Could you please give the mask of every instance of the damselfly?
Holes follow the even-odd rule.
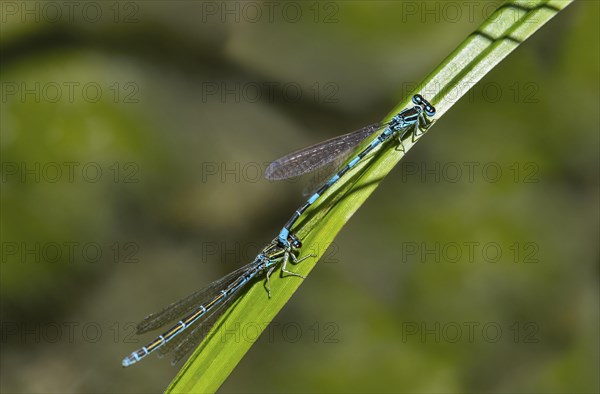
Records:
[[[415,106],[403,110],[394,116],[390,122],[370,125],[348,134],[343,135],[300,150],[287,155],[271,163],[264,174],[267,179],[278,180],[295,177],[322,167],[341,157],[347,156],[364,140],[379,130],[384,129],[370,144],[357,154],[344,166],[324,184],[297,210],[280,231],[278,238],[279,244],[288,250],[302,246],[299,239],[291,232],[291,228],[306,210],[313,204],[332,186],[341,179],[343,175],[358,164],[367,154],[387,140],[397,134],[400,144],[409,131],[414,130],[414,136],[419,130],[426,131],[432,123],[426,116],[433,117],[437,110],[425,99],[418,94],[411,97]]]
[[[158,350],[161,355],[174,351],[173,365],[188,354],[207,334],[208,330],[236,299],[243,294],[242,290],[259,277],[265,276],[265,287],[270,298],[270,277],[276,268],[281,264],[281,272],[295,276],[304,277],[297,273],[287,270],[287,262],[297,263],[314,255],[309,255],[298,259],[294,252],[282,247],[276,238],[260,252],[253,261],[220,279],[210,284],[205,288],[194,293],[186,298],[174,303],[157,313],[147,316],[137,327],[137,334],[141,334],[164,326],[175,321],[179,321],[145,346],[135,351],[123,359],[122,365],[126,367],[136,363],[151,353]]]

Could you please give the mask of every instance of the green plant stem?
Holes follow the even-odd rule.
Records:
[[[474,85],[503,59],[556,14],[572,1],[508,1],[496,11],[426,78],[424,82],[393,109],[387,119],[409,105],[413,94],[420,93],[437,108],[436,122]],[[251,326],[264,329],[286,303],[302,282],[301,278],[273,275],[271,281],[272,297],[268,299],[262,285],[253,286],[217,323],[214,329],[189,359],[167,389],[166,393],[196,393],[215,392],[221,385],[251,346],[253,341],[232,333],[238,328]],[[291,268],[306,276],[343,226],[376,188],[385,176],[404,155],[391,144],[386,144],[367,160],[363,161],[348,175],[335,185],[307,211],[294,230],[303,241],[302,255],[313,253],[318,257],[309,259]],[[410,149],[419,139],[404,142],[404,153]]]

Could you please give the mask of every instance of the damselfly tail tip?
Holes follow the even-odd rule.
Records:
[[[133,356],[135,355],[131,354],[123,359],[122,361],[122,365],[123,367],[127,367],[131,365],[136,363],[138,360]]]

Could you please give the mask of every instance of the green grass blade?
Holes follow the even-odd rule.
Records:
[[[425,80],[415,91],[390,112],[389,118],[410,104],[411,95],[419,92],[437,108],[436,121],[476,83],[503,59],[550,19],[572,1],[510,1],[504,4],[494,13],[447,58]],[[260,333],[287,302],[302,282],[301,278],[273,276],[271,282],[272,298],[268,299],[263,286],[253,286],[219,321],[213,330],[184,366],[167,389],[166,393],[203,393],[216,391],[248,350],[256,338],[244,338],[239,333],[239,328],[245,329],[251,327]],[[388,172],[396,165],[403,155],[393,143],[388,143],[360,164],[340,182],[333,186],[327,194],[308,210],[294,229],[304,243],[301,255],[316,254],[318,258],[311,258],[291,268],[306,276],[344,225],[375,189]],[[416,139],[404,142],[404,154],[416,143]]]

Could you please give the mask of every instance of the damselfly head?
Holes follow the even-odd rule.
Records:
[[[434,107],[425,99],[421,96],[421,95],[418,94],[414,95],[412,99],[413,103],[419,106],[424,111],[426,115],[431,117],[435,115],[436,111]]]
[[[288,240],[290,243],[292,247],[297,249],[302,247],[302,243],[295,235],[291,234],[290,234],[288,238]]]
[[[424,100],[422,96],[418,94],[417,94],[412,97],[412,99],[413,103],[417,105],[421,105],[421,104]]]
[[[435,108],[430,104],[426,102],[424,103],[423,103],[422,107],[426,115],[430,117],[434,116],[436,112]]]

